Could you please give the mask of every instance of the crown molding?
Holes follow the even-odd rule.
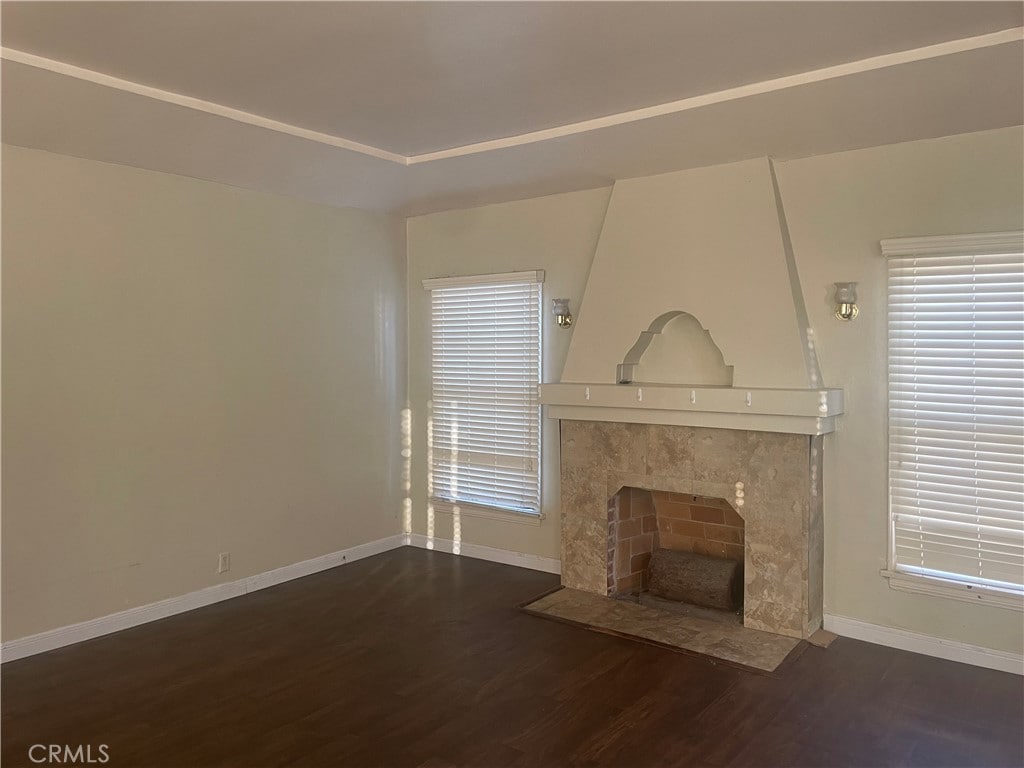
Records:
[[[496,150],[549,140],[639,121],[678,113],[703,107],[843,77],[1024,40],[1024,26],[997,32],[874,57],[700,95],[680,100],[564,125],[548,129],[407,157],[407,164],[412,165]]]
[[[407,158],[402,155],[333,135],[311,130],[212,102],[149,86],[11,48],[0,48],[0,58],[88,82],[236,121],[330,146],[355,152],[402,165],[407,165]]]
[[[0,58],[66,76],[300,138],[406,166],[416,165],[541,142],[678,113],[824,81],[1016,42],[1024,41],[1024,26],[873,57],[695,96],[679,100],[563,125],[552,128],[425,153],[407,156],[330,134],[312,130],[204,100],[138,83],[11,48],[0,48]]]

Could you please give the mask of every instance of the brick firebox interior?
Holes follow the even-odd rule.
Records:
[[[744,520],[725,499],[686,494],[654,491],[625,487],[609,499],[608,514],[609,533],[608,582],[609,595],[633,593],[648,586],[648,567],[653,549],[660,548],[688,551],[735,560],[742,564],[744,560]]]

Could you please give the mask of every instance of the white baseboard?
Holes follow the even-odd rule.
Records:
[[[443,539],[417,534],[397,534],[280,568],[94,619],[5,642],[0,645],[0,662],[16,660],[161,619],[252,592],[404,546],[410,546],[449,553],[556,574],[560,573],[560,560],[480,545]],[[1024,674],[1024,656],[865,622],[844,616],[825,614],[823,628],[839,635],[872,643],[1020,675]]]
[[[556,574],[560,574],[560,560],[464,542],[460,542],[457,547],[455,541],[418,534],[409,534],[402,537],[406,544],[420,548],[456,554],[474,558]]]
[[[404,546],[412,546],[452,553],[457,551],[453,541],[416,534],[398,534],[269,571],[94,619],[5,642],[0,645],[0,661],[5,663],[154,621],[229,599]],[[557,574],[561,572],[558,560],[462,542],[459,546],[457,554]]]
[[[394,549],[408,544],[404,535],[394,535],[248,577],[94,619],[5,642],[0,645],[0,661],[7,662],[44,652],[161,619],[245,594]]]
[[[1024,655],[995,650],[895,628],[869,623],[843,616],[825,614],[823,625],[825,629],[838,635],[890,647],[1020,675],[1024,674]]]

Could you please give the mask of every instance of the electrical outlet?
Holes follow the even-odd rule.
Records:
[[[226,552],[219,553],[217,573],[224,573],[230,570],[230,553]]]

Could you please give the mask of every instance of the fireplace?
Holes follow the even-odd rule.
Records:
[[[843,390],[826,387],[773,162],[765,158],[614,184],[560,378],[539,387],[545,416],[560,423],[561,449],[562,581],[571,592],[585,591],[587,601],[643,589],[654,543],[742,561],[743,627],[804,639],[820,627],[822,608],[822,436],[834,431],[843,409]],[[658,499],[690,507],[690,517],[668,522],[657,514]],[[653,492],[654,514],[633,515],[633,504],[648,504],[639,491]],[[628,612],[621,600],[614,608],[600,602],[595,610]],[[623,525],[629,538],[628,557],[620,541]],[[630,518],[622,516],[622,504],[630,504]]]
[[[656,541],[674,547],[743,559],[743,624],[747,627],[799,638],[809,637],[821,624],[823,535],[821,497],[821,436],[671,425],[561,419],[562,585],[605,596],[644,588],[644,571]],[[660,522],[657,508],[659,500],[664,510]]]

